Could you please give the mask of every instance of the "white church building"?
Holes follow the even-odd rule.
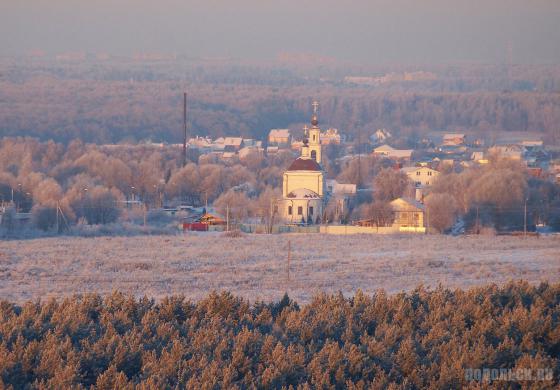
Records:
[[[284,223],[293,224],[313,224],[320,223],[322,218],[325,204],[326,189],[325,176],[321,163],[322,158],[320,137],[321,131],[318,125],[318,103],[314,101],[313,106],[314,110],[311,122],[311,128],[304,126],[304,138],[300,156],[288,168],[283,175],[283,191],[279,209]]]

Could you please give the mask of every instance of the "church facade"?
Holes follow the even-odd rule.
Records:
[[[321,163],[322,155],[320,136],[321,131],[318,125],[318,102],[313,102],[314,109],[310,128],[304,126],[304,138],[300,156],[295,160],[283,174],[283,187],[281,203],[279,208],[283,222],[289,224],[315,224],[320,223],[323,217],[323,211],[325,204],[326,191],[325,176]]]

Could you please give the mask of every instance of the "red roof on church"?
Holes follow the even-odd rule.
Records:
[[[287,171],[296,171],[300,170],[313,171],[320,171],[322,170],[319,164],[313,159],[311,159],[297,158],[290,166]]]

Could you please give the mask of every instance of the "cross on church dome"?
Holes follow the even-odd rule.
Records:
[[[319,104],[317,101],[313,101],[312,105],[313,107],[313,113],[311,121],[311,123],[313,127],[317,127],[318,125],[318,110]]]

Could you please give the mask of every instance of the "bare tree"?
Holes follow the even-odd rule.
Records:
[[[226,217],[227,212],[234,223],[238,223],[244,221],[253,212],[251,200],[246,195],[244,192],[240,191],[229,190],[218,197],[214,203],[215,208],[222,216]]]
[[[386,226],[390,226],[393,222],[394,216],[393,210],[391,206],[388,202],[378,201],[373,202],[362,206],[362,218],[366,219],[371,220],[374,225],[378,227]]]
[[[434,228],[440,233],[450,228],[456,220],[457,212],[457,206],[454,198],[452,195],[445,193],[434,193],[427,196],[425,200],[426,208],[425,223],[429,225],[430,228]]]
[[[404,192],[412,185],[406,174],[400,171],[388,168],[381,170],[374,179],[373,186],[375,200],[387,202],[403,196]]]
[[[83,210],[84,216],[89,224],[105,224],[115,222],[119,217],[121,208],[118,203],[118,202],[123,200],[124,196],[120,191],[114,188],[112,190],[102,186],[96,186],[90,189],[73,205],[75,208]]]

